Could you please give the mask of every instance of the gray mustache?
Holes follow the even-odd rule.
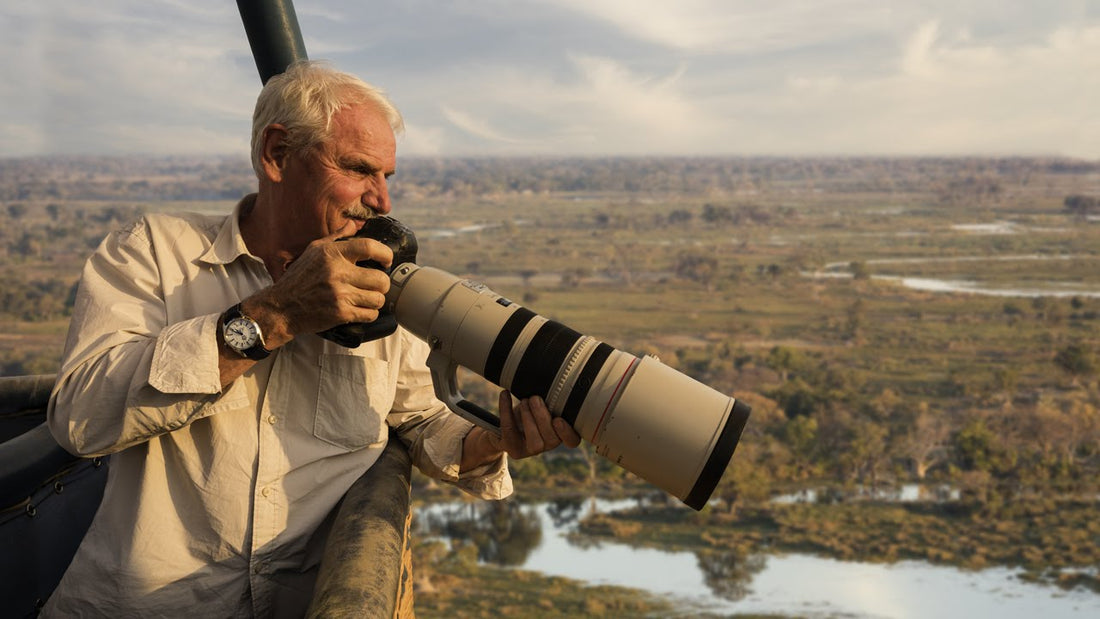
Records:
[[[343,212],[344,217],[362,219],[366,220],[376,216],[375,211],[368,209],[348,209]]]

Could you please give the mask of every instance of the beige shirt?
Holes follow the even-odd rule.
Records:
[[[435,398],[426,366],[427,346],[404,331],[350,350],[314,335],[300,336],[221,390],[216,339],[218,318],[225,309],[273,282],[262,261],[249,253],[238,228],[238,215],[248,196],[230,216],[148,216],[106,238],[84,269],[57,384],[47,414],[54,437],[69,451],[86,456],[112,454],[103,502],[73,561],[45,610],[45,615],[127,617],[179,616],[230,617],[299,615],[308,601],[327,529],[325,520],[347,489],[380,456],[391,426],[409,447],[415,464],[430,477],[452,482],[480,498],[499,499],[512,493],[505,459],[459,476],[462,439],[472,425],[451,413]]]

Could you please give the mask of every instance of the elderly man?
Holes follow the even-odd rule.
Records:
[[[348,239],[369,217],[391,211],[386,180],[395,170],[395,132],[403,125],[399,114],[380,92],[354,77],[315,63],[299,63],[267,83],[256,104],[251,143],[259,192],[244,198],[229,217],[150,215],[109,236],[86,264],[49,416],[50,427],[62,447],[84,456],[113,454],[106,492],[96,518],[44,613],[59,616],[301,616],[309,600],[330,514],[346,490],[379,456],[393,427],[422,471],[485,499],[500,499],[512,492],[504,454],[520,459],[580,438],[536,398],[514,406],[506,393],[500,399],[502,436],[486,432],[447,412],[434,396],[425,362],[427,347],[404,331],[350,350],[314,335],[338,324],[375,320],[390,282],[382,272],[354,265],[367,258],[389,265],[393,255],[385,245],[369,239]]]

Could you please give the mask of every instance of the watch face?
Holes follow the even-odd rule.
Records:
[[[227,345],[232,348],[238,351],[244,351],[257,344],[259,337],[257,326],[253,321],[243,318],[238,317],[231,320],[224,326],[224,338]]]

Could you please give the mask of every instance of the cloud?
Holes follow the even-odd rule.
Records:
[[[1092,109],[1100,88],[1100,18],[1076,0],[1010,4],[988,0],[685,0],[675,3],[653,0],[481,0],[449,4],[420,0],[311,0],[296,7],[311,57],[327,59],[387,89],[406,116],[408,132],[399,144],[403,154],[904,154],[1006,154],[1057,153],[1100,158],[1100,125]],[[6,59],[0,94],[5,115],[0,131],[0,155],[72,152],[236,151],[247,137],[252,104],[260,86],[236,7],[221,0],[104,0],[93,5],[76,3],[60,11],[48,3],[8,3],[0,7],[0,51]]]
[[[450,123],[460,130],[478,138],[494,142],[517,143],[521,141],[504,135],[492,127],[485,118],[476,118],[464,112],[459,111],[447,105],[442,105],[440,108],[443,115]]]
[[[572,53],[568,71],[549,73],[518,72],[506,66],[480,67],[482,87],[472,91],[460,89],[445,81],[435,81],[440,92],[448,93],[438,107],[441,123],[435,135],[443,136],[449,149],[462,152],[485,149],[508,153],[552,153],[568,147],[578,154],[642,154],[651,151],[656,143],[665,151],[692,152],[715,123],[680,90],[684,68],[662,75],[638,72],[611,58]],[[403,152],[415,155],[415,144],[402,145]],[[424,119],[424,113],[410,115]]]
[[[706,130],[716,122],[695,105],[681,89],[680,79],[686,70],[682,67],[667,76],[638,74],[614,59],[581,55],[576,55],[571,57],[579,72],[580,80],[567,97],[575,102],[573,122],[593,135],[600,144],[622,143],[631,153],[643,153],[655,143],[661,143],[666,148],[679,151],[705,137]]]
[[[93,7],[77,4],[61,12],[51,10],[23,11],[15,18],[22,23],[3,33],[18,49],[5,42],[3,49],[9,56],[8,67],[24,67],[16,71],[7,70],[0,93],[10,117],[22,120],[24,133],[36,136],[19,145],[24,152],[119,152],[150,145],[157,152],[171,152],[173,140],[189,150],[201,150],[201,145],[189,143],[208,129],[210,137],[219,135],[221,130],[248,124],[250,101],[259,87],[259,79],[246,74],[247,45],[233,8],[197,7],[184,3],[157,3],[156,7],[125,2],[102,2]],[[176,133],[170,128],[177,123],[192,127],[190,131]],[[211,140],[207,149],[225,143]]]
[[[625,34],[677,49],[710,52],[757,53],[812,45],[828,38],[844,37],[852,33],[877,29],[889,17],[890,9],[886,3],[870,0],[745,0],[734,3],[723,0],[682,0],[675,2],[660,0],[556,0],[557,4],[583,14],[612,23]]]
[[[913,75],[926,75],[932,70],[930,54],[936,41],[939,26],[937,22],[931,21],[920,26],[910,38],[906,44],[902,58],[902,66],[905,73]]]
[[[446,154],[444,130],[438,127],[411,124],[407,124],[405,132],[398,139],[398,147],[400,155],[411,153],[421,156],[438,156]]]
[[[942,153],[963,154],[1041,152],[1097,157],[1100,134],[1093,103],[1100,92],[1097,82],[1083,77],[1100,74],[1100,26],[1059,29],[1042,40],[1018,45],[988,45],[961,37],[946,41],[935,21],[920,25],[901,42],[896,70],[883,75],[828,75],[796,74],[788,77],[786,91],[771,99],[771,115],[795,119],[798,131],[818,137],[820,147],[807,150],[804,139],[788,131],[772,134],[778,150],[799,148],[811,152]],[[740,110],[749,116],[765,113],[751,102]]]

